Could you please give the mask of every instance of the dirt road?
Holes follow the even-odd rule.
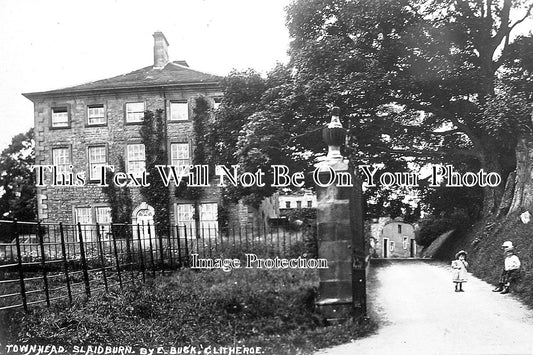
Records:
[[[369,315],[381,323],[380,327],[375,334],[355,342],[324,350],[319,354],[355,354],[359,355],[390,354],[533,354],[533,312],[520,303],[514,296],[490,292],[493,286],[470,275],[462,293],[455,293],[451,278],[451,270],[447,265],[420,261],[408,261],[373,267],[369,280]]]

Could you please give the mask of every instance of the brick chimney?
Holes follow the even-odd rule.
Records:
[[[169,62],[168,49],[169,44],[163,33],[158,31],[153,34],[154,40],[154,69],[160,69],[166,66]]]

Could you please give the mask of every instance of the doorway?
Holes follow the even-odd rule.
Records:
[[[383,238],[383,258],[388,258],[389,252],[389,239],[387,238]]]
[[[410,257],[414,258],[415,256],[416,258],[416,243],[414,238],[411,238],[410,241]]]

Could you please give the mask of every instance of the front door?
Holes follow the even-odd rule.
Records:
[[[416,245],[415,240],[416,239],[412,238],[410,240],[410,257],[416,257]]]
[[[383,258],[388,258],[389,244],[389,239],[387,238],[383,238]]]
[[[133,212],[132,217],[132,223],[135,227],[133,228],[139,228],[139,236],[143,243],[143,247],[149,247],[156,240],[154,220],[154,209],[143,201]]]

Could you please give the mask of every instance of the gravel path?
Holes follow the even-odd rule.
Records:
[[[512,295],[503,295],[491,292],[493,286],[470,275],[462,293],[456,293],[451,279],[451,269],[447,265],[420,261],[399,261],[385,265],[373,267],[369,279],[368,301],[370,318],[379,319],[380,327],[375,334],[351,343],[323,350],[320,354],[484,354],[533,354],[533,312],[522,304]]]

